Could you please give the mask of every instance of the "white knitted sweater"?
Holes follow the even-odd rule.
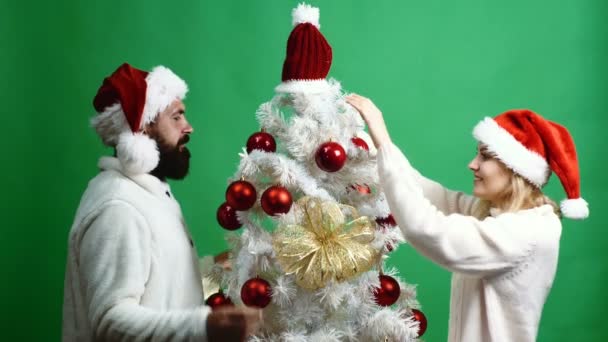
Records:
[[[100,161],[101,173],[92,180],[83,196],[70,233],[63,308],[63,341],[90,341],[94,340],[115,341],[206,341],[206,319],[210,308],[203,306],[203,295],[196,251],[182,216],[180,207],[167,184],[148,174],[139,175],[129,178],[121,173],[120,164],[116,158],[103,157]]]
[[[470,215],[477,202],[473,197],[447,190],[440,185],[419,175],[398,148],[392,144],[385,144],[378,150],[378,164],[380,180],[392,213],[409,243],[419,252],[453,273],[452,279],[449,330],[449,342],[482,342],[495,341],[530,342],[536,339],[542,309],[553,282],[557,265],[561,223],[551,206],[547,205],[513,213],[499,213],[493,210],[490,217],[480,220]]]

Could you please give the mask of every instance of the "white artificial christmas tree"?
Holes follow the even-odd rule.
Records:
[[[210,276],[225,290],[215,294],[206,302],[214,308],[230,300],[237,305],[250,305],[264,308],[264,322],[261,332],[251,340],[256,341],[415,341],[426,328],[426,317],[418,310],[415,287],[402,281],[394,270],[383,270],[385,258],[404,240],[393,220],[378,181],[375,149],[369,137],[364,131],[364,123],[357,111],[345,102],[340,83],[333,79],[325,80],[331,64],[332,50],[319,30],[319,9],[301,3],[292,13],[294,28],[289,38],[281,83],[276,89],[276,97],[259,107],[256,115],[262,130],[250,137],[241,156],[240,164],[226,192],[226,202],[221,205],[217,214],[220,225],[229,230],[241,230],[242,234],[230,233],[232,270],[227,272],[216,266]]]

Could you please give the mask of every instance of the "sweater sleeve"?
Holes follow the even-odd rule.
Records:
[[[90,324],[97,339],[112,341],[138,341],[142,340],[165,341],[206,341],[206,318],[210,310],[204,307],[175,311],[161,311],[145,307],[139,304],[144,292],[151,266],[153,242],[149,228],[145,219],[137,210],[127,203],[117,201],[104,207],[87,228],[80,242],[79,257],[81,283],[85,292],[85,297]]]
[[[459,213],[465,215],[472,215],[474,209],[478,202],[478,199],[462,192],[450,190],[438,183],[423,176],[415,168],[411,167],[410,169],[413,176],[421,187],[425,197],[436,207],[445,214]]]
[[[392,144],[387,144],[380,147],[378,161],[379,177],[392,212],[407,241],[422,254],[450,271],[463,273],[480,277],[507,271],[523,260],[533,249],[533,240],[527,232],[526,226],[531,226],[531,218],[514,214],[504,214],[496,218],[491,217],[481,220],[469,215],[455,214],[446,215],[430,202],[424,195],[423,189],[416,178],[408,161],[398,148]]]

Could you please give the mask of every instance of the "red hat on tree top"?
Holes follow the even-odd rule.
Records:
[[[319,30],[319,9],[303,3],[297,6],[292,12],[293,23],[294,27],[288,39],[287,44],[286,57],[283,65],[282,78],[282,83],[274,89],[278,92],[286,92],[290,93],[301,92],[321,92],[329,88],[326,78],[331,66],[332,58],[332,51],[331,47]]]
[[[145,125],[154,121],[160,112],[164,111],[176,99],[184,99],[188,89],[186,83],[166,67],[160,66],[155,67],[151,72],[141,71],[124,62],[113,74],[105,78],[93,101],[93,105],[98,114],[90,121],[106,145],[116,148],[117,157],[124,171],[129,174],[149,173],[158,165],[159,157],[158,149],[155,141],[142,132]]]
[[[580,195],[580,173],[574,141],[566,128],[556,123],[545,119],[541,116],[529,110],[523,109],[521,110],[511,110],[499,115],[492,119],[487,117],[475,126],[473,134],[476,139],[487,146],[488,150],[494,153],[505,165],[540,189],[547,183],[552,171],[557,175],[568,197],[560,203],[562,214],[566,217],[576,219],[585,219],[589,213],[587,202]]]

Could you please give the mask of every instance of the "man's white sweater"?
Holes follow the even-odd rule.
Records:
[[[115,158],[104,157],[99,161],[102,172],[91,181],[83,196],[70,233],[63,308],[63,341],[90,341],[95,340],[128,341],[206,341],[206,318],[210,309],[203,305],[203,293],[198,265],[197,254],[182,215],[180,207],[167,184],[148,174],[128,177],[122,173],[119,161]]]
[[[452,272],[449,336],[450,342],[486,342],[493,341],[528,342],[535,341],[543,306],[550,290],[555,276],[561,232],[561,223],[551,206],[547,205],[511,213],[491,212],[491,216],[481,220],[471,216],[477,202],[474,198],[460,193],[447,190],[440,185],[419,175],[398,148],[392,144],[385,144],[378,150],[378,164],[380,180],[392,213],[409,243],[420,253]]]

